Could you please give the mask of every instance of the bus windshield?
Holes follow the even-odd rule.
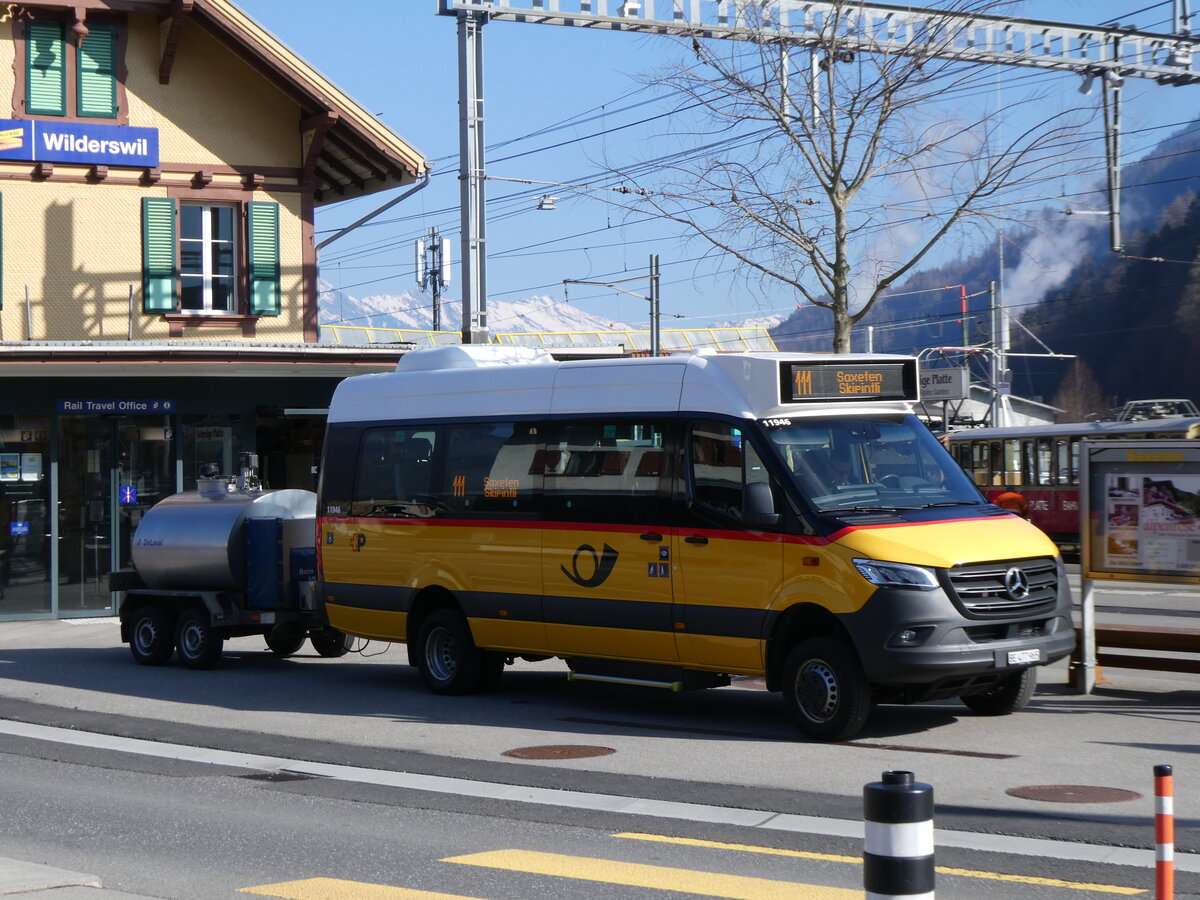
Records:
[[[907,509],[980,504],[985,502],[974,484],[918,418],[912,414],[865,418],[839,417],[766,421],[765,429],[787,468],[791,471],[802,496],[819,512],[873,509]]]

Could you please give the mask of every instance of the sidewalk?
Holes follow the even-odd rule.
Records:
[[[104,889],[98,876],[90,875],[18,860],[0,857],[0,896],[18,896],[35,895],[46,900],[137,900],[141,896]]]

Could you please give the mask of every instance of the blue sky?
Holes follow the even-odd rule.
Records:
[[[434,226],[451,239],[456,264],[458,255],[458,180],[457,40],[455,19],[437,14],[437,0],[238,0],[241,7],[435,163],[431,186],[321,252],[322,278],[355,296],[413,291],[413,241]],[[667,119],[655,118],[667,109],[661,101],[646,104],[636,76],[651,74],[670,52],[663,37],[494,21],[484,28],[486,138],[490,176],[576,184],[596,183],[605,161],[652,155]],[[614,281],[646,274],[649,254],[658,253],[662,268],[662,308],[664,328],[737,321],[795,308],[793,292],[737,276],[732,266],[675,225],[636,220],[600,200],[594,192],[493,181],[488,183],[488,289],[491,299],[514,300],[537,295],[564,296],[563,279]],[[1131,78],[1127,83],[1125,112],[1127,159],[1170,132],[1151,128],[1194,119],[1200,102],[1200,86],[1170,88]],[[1171,5],[1150,0],[1039,0],[1018,5],[1027,17],[1085,24],[1115,21],[1165,33],[1170,30]],[[596,315],[645,327],[648,303],[601,288],[570,287],[569,301]],[[317,227],[323,237],[394,197],[390,192],[319,211]],[[1046,74],[1062,83],[1052,102],[1062,105],[1097,101],[1077,93],[1078,77]],[[552,213],[535,209],[542,192],[559,198]],[[459,297],[457,265],[446,298]],[[646,282],[631,282],[626,289],[644,291]]]

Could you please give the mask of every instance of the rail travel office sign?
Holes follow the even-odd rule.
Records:
[[[0,119],[0,160],[10,160],[138,167],[157,167],[159,163],[159,137],[157,129],[103,124],[34,120]]]

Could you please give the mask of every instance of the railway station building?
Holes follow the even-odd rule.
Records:
[[[0,620],[113,614],[106,573],[129,563],[129,542],[143,512],[166,495],[192,487],[200,464],[215,463],[226,474],[235,471],[239,452],[256,451],[269,486],[313,488],[329,397],[342,377],[393,368],[402,348],[320,342],[314,212],[320,205],[421,183],[428,173],[424,157],[227,0],[78,0],[6,4],[0,12],[0,421]]]

